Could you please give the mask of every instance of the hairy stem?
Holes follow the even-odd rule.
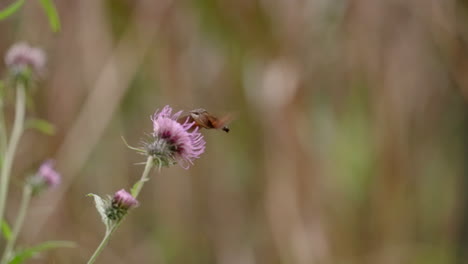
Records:
[[[22,134],[23,133],[26,107],[25,103],[26,99],[25,86],[21,83],[18,82],[16,92],[17,90],[16,99],[15,118],[13,126],[10,140],[8,144],[1,168],[0,181],[0,223],[2,223],[4,216],[7,195],[11,170],[14,158],[19,141]]]
[[[18,214],[12,233],[10,240],[9,239],[5,248],[4,253],[0,262],[0,264],[7,264],[12,254],[16,240],[22,227],[30,202],[32,195],[32,190],[31,185],[25,184],[24,188],[21,202]]]

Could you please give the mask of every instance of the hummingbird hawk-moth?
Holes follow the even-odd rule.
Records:
[[[204,109],[200,108],[190,111],[189,111],[188,115],[183,116],[179,118],[179,122],[183,122],[187,121],[190,123],[194,122],[194,127],[209,129],[220,129],[226,132],[227,134],[230,130],[227,124],[231,119],[229,115],[219,118],[213,115]]]

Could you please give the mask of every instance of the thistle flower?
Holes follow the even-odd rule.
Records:
[[[35,194],[40,192],[45,189],[55,187],[59,185],[61,181],[61,177],[59,173],[54,169],[54,160],[47,160],[41,165],[37,173],[33,175],[30,179],[28,183],[32,186]]]
[[[165,106],[161,111],[156,111],[151,118],[153,125],[153,132],[151,135],[150,141],[144,143],[145,152],[148,156],[152,156],[159,166],[167,166],[175,164],[178,164],[185,169],[188,169],[193,164],[193,160],[199,158],[204,151],[206,143],[201,133],[198,132],[198,128],[193,129],[194,122],[189,123],[189,119],[185,120],[182,124],[177,121],[182,113],[182,110],[172,115],[172,110],[169,106]]]
[[[43,73],[46,61],[46,57],[45,53],[41,49],[30,46],[26,43],[21,42],[15,44],[10,48],[6,54],[5,59],[5,63],[15,75],[23,73],[29,70],[39,75]]]

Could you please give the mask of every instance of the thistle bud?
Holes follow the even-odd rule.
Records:
[[[117,221],[121,220],[124,215],[128,212],[128,210],[134,207],[138,206],[138,202],[131,194],[127,192],[123,189],[121,189],[115,193],[111,201],[110,205],[106,210],[106,215],[110,220]]]

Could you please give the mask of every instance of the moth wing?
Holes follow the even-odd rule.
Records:
[[[201,114],[194,118],[194,119],[197,125],[203,128],[209,129],[214,128],[212,121],[217,118],[213,118],[211,115],[207,114]]]
[[[212,117],[210,119],[210,123],[212,124],[213,128],[219,129],[224,127],[231,122],[234,118],[232,114],[228,114],[220,118],[216,118]]]
[[[194,121],[194,120],[191,115],[186,115],[179,117],[177,120],[178,123],[184,124],[185,122],[189,123],[193,123]]]

